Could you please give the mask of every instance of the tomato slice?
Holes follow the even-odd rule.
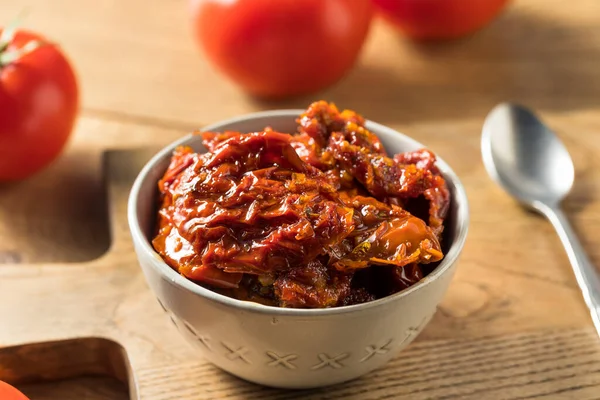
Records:
[[[0,381],[0,400],[29,400],[25,395],[12,386],[5,382]]]

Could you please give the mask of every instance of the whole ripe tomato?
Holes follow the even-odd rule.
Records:
[[[2,381],[0,381],[0,399],[3,400],[29,400],[26,396],[13,387]]]
[[[416,39],[448,39],[457,38],[475,32],[490,22],[505,6],[508,0],[373,0],[374,4],[384,17],[393,23],[409,36]]]
[[[191,0],[191,6],[195,35],[209,60],[234,81],[252,94],[264,97],[286,97],[316,91],[337,81],[350,69],[356,60],[368,32],[372,16],[372,5],[370,0]]]
[[[72,129],[78,110],[78,88],[75,75],[69,63],[56,45],[48,43],[40,36],[31,32],[19,31],[14,34],[4,34],[5,43],[0,43],[0,182],[26,178],[46,166],[58,156],[65,145]]]

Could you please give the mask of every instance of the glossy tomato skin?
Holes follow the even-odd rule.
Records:
[[[37,172],[54,160],[62,151],[71,133],[78,110],[78,87],[75,75],[69,63],[56,45],[47,43],[13,62],[0,67],[0,182],[23,179]],[[7,51],[20,48],[32,40],[45,40],[34,33],[21,31],[17,33],[9,45]]]
[[[313,92],[329,85],[341,78],[355,63],[368,32],[373,13],[372,0],[191,0],[191,7],[195,37],[202,47],[207,58],[226,75],[249,92],[262,97],[284,97]]]
[[[390,21],[410,37],[421,40],[453,39],[467,35],[480,29],[486,25],[502,10],[509,0],[373,0],[376,7],[386,19]]]
[[[0,400],[30,400],[19,391],[10,385],[0,380]]]

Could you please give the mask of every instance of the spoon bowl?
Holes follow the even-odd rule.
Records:
[[[508,103],[503,103],[494,108],[487,117],[483,127],[482,146],[483,161],[488,172],[497,183],[524,204],[535,208],[539,202],[557,205],[571,190],[574,180],[574,166],[568,151],[555,134],[547,127],[530,111],[524,107]]]

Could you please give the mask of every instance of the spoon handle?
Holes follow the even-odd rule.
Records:
[[[587,256],[577,236],[563,211],[558,207],[543,206],[539,208],[550,221],[556,230],[566,251],[575,275],[576,279],[587,305],[590,310],[591,316],[599,336],[600,336],[600,279],[596,270]]]

